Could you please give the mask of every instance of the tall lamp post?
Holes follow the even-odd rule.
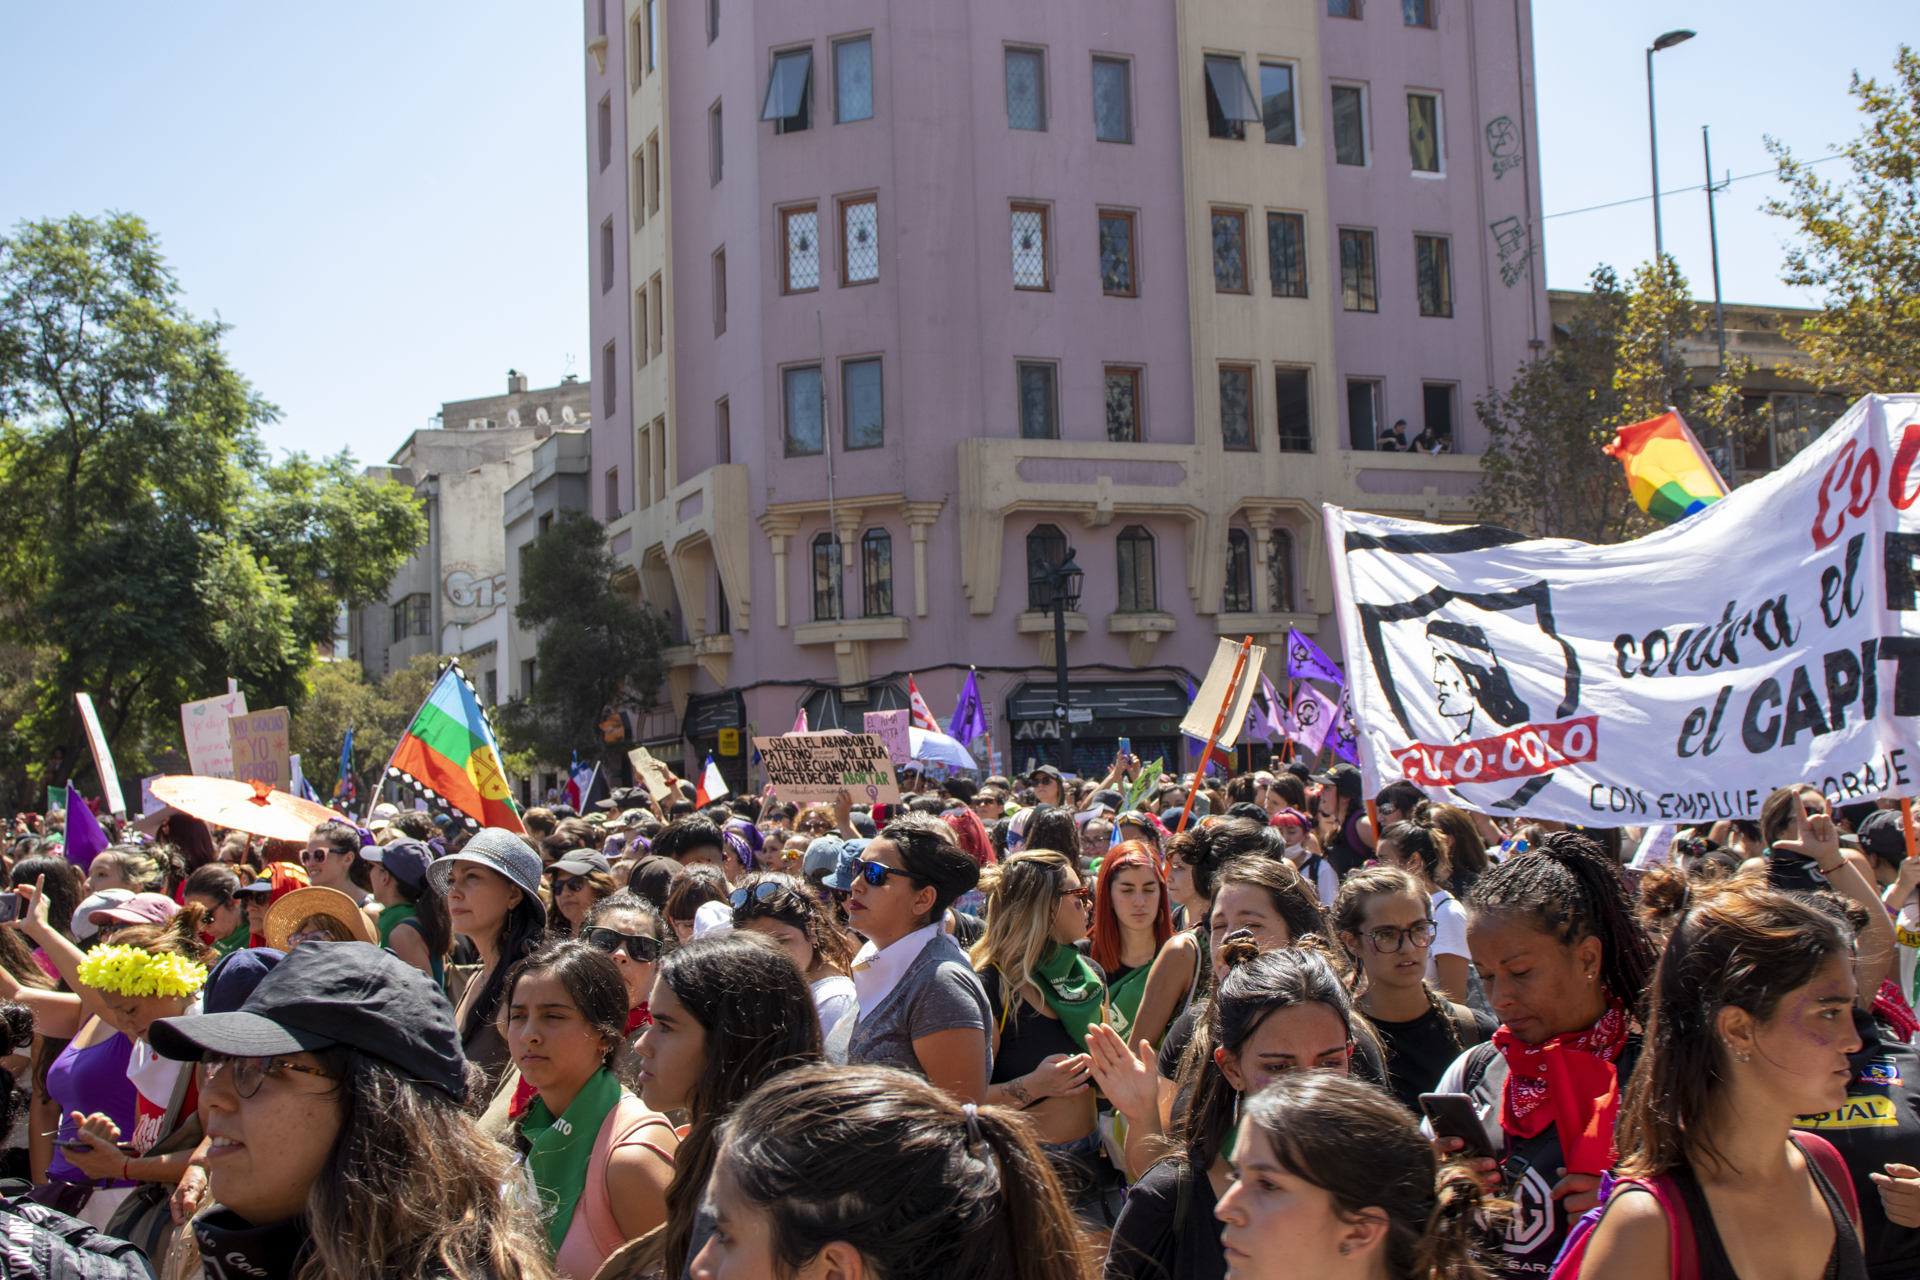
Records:
[[[1648,87],[1650,147],[1653,187],[1653,203],[1656,262],[1657,269],[1664,254],[1662,232],[1660,193],[1658,174],[1657,135],[1655,128],[1655,103],[1653,69],[1653,54],[1692,39],[1696,33],[1691,30],[1681,29],[1667,32],[1658,37],[1646,51],[1646,70]]]
[[[1085,572],[1075,563],[1075,550],[1069,547],[1060,563],[1043,565],[1032,571],[1029,582],[1049,590],[1054,624],[1054,641],[1057,688],[1054,714],[1059,726],[1064,774],[1074,771],[1071,753],[1071,731],[1065,613],[1078,607]]]

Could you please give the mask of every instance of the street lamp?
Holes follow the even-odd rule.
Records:
[[[1667,32],[1658,37],[1646,51],[1646,70],[1648,87],[1650,146],[1653,186],[1653,206],[1656,249],[1656,269],[1662,269],[1663,246],[1654,103],[1653,54],[1692,39],[1696,33],[1690,30],[1681,29]]]
[[[1058,564],[1042,564],[1031,572],[1030,583],[1048,588],[1053,613],[1057,686],[1055,716],[1059,724],[1064,774],[1072,771],[1070,713],[1065,618],[1066,611],[1077,609],[1085,572],[1075,563],[1075,550],[1069,547]]]

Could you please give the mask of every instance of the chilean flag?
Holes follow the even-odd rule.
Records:
[[[712,801],[727,796],[730,791],[710,752],[706,760],[704,771],[696,787],[695,802],[696,808],[703,807]]]
[[[918,690],[911,673],[909,678],[910,726],[938,733],[942,728],[932,715],[929,707]]]

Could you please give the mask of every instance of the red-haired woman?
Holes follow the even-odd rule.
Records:
[[[942,821],[952,828],[960,846],[983,869],[995,865],[996,859],[991,839],[979,817],[968,807],[957,807],[948,810],[940,815]]]
[[[1109,1000],[1118,1030],[1124,1037],[1137,1014],[1151,964],[1173,932],[1165,880],[1153,850],[1142,841],[1128,841],[1115,846],[1102,861],[1096,882],[1095,907],[1089,945],[1090,956],[1107,973]]]

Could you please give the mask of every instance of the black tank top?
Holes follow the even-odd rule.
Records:
[[[1704,1192],[1689,1167],[1682,1164],[1670,1172],[1687,1210],[1696,1242],[1700,1280],[1740,1280],[1730,1263]],[[1866,1280],[1866,1269],[1861,1244],[1849,1212],[1817,1162],[1802,1148],[1802,1152],[1815,1185],[1827,1207],[1835,1227],[1835,1239],[1823,1275],[1823,1280]]]

